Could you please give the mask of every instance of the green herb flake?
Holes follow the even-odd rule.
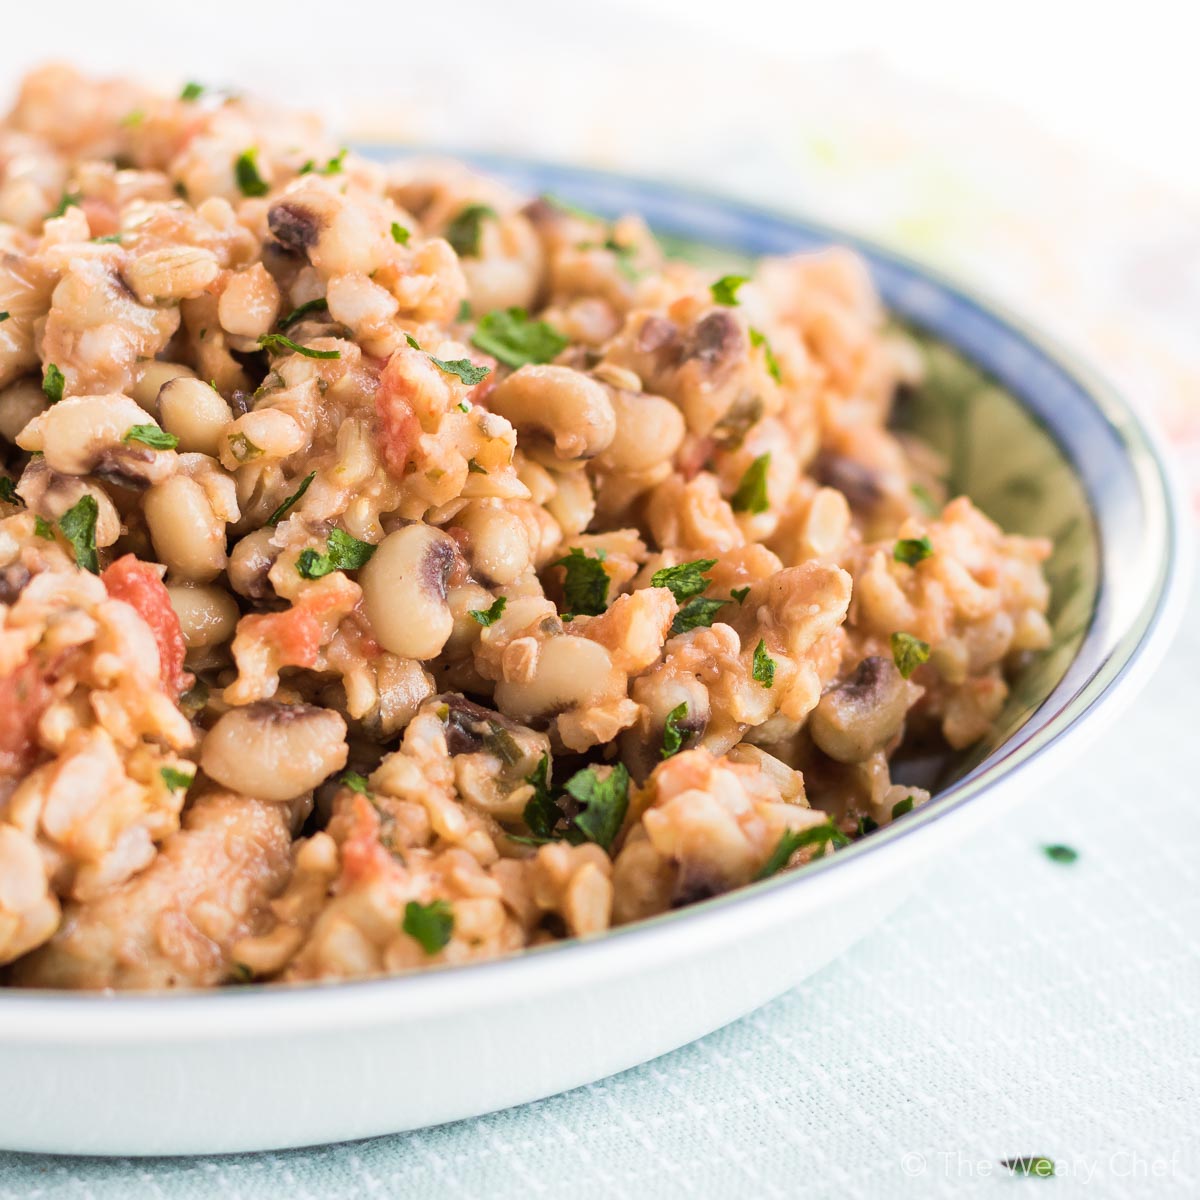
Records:
[[[240,154],[235,161],[234,166],[235,179],[241,193],[247,197],[264,197],[269,191],[269,186],[260,174],[257,164],[257,148],[250,148]]]
[[[468,460],[468,472],[471,473],[487,475],[488,471],[473,457]],[[460,407],[460,410],[464,412],[470,411],[469,409]]]
[[[396,243],[406,247],[409,243],[411,234],[409,230],[397,222],[391,222],[391,236]]]
[[[683,701],[669,712],[664,725],[663,744],[660,755],[664,760],[673,756],[682,749],[686,735],[680,728],[678,724],[688,716],[688,703]]]
[[[467,358],[444,361],[430,354],[430,360],[440,369],[448,374],[456,375],[467,386],[475,386],[490,374],[490,368],[485,366],[476,366]]]
[[[1070,865],[1077,861],[1080,853],[1072,847],[1064,844],[1051,844],[1043,847],[1043,852],[1050,861],[1063,865]]]
[[[194,781],[194,773],[188,773],[169,767],[160,769],[160,775],[166,787],[172,791],[186,791]]]
[[[603,565],[604,553],[594,557],[588,555],[580,547],[573,547],[566,556],[551,565],[564,567],[565,575],[563,586],[564,599],[569,612],[578,615],[598,615],[604,612],[608,603],[609,577]]]
[[[731,307],[739,304],[737,293],[740,287],[749,281],[748,277],[736,275],[725,275],[711,285],[710,290],[714,302],[719,305]]]
[[[776,662],[767,652],[764,639],[760,639],[755,649],[753,656],[752,677],[761,684],[769,690],[773,685],[776,669]]]
[[[7,321],[10,317],[10,313],[7,311],[0,311],[0,322]]]
[[[681,603],[702,593],[712,581],[702,574],[717,564],[716,558],[692,561],[658,570],[651,577],[651,587],[667,587],[677,601]]]
[[[315,477],[315,471],[308,474],[304,479],[297,490],[284,500],[267,519],[266,523],[269,527],[278,525],[305,494]]]
[[[568,832],[568,840],[575,844],[584,841],[596,843],[606,851],[610,850],[620,830],[628,808],[629,775],[625,765],[618,763],[603,778],[598,767],[588,767],[576,773],[565,785],[565,792],[584,807],[573,819]]]
[[[121,440],[125,443],[138,442],[156,450],[167,450],[176,449],[180,439],[175,435],[165,431],[155,425],[145,424],[131,426]]]
[[[407,903],[402,926],[404,932],[415,939],[422,947],[427,955],[433,955],[442,950],[450,941],[454,926],[454,916],[452,906],[445,899],[437,899],[426,905],[414,900]]]
[[[458,311],[456,315],[456,322],[461,323],[466,322],[472,318],[472,309],[468,300],[464,299],[460,303]]]
[[[35,536],[48,541],[54,541],[56,535],[52,524],[39,515],[35,515],[34,526],[34,530]]]
[[[1056,1166],[1054,1160],[1044,1156],[1030,1156],[1003,1160],[998,1164],[1007,1169],[1014,1175],[1041,1177],[1053,1177],[1056,1173]]]
[[[751,589],[749,585],[744,587],[731,589],[731,598],[736,601],[739,605],[743,604]]]
[[[185,102],[193,102],[199,99],[203,94],[205,90],[204,86],[199,83],[193,81],[185,84],[180,94],[179,99]]]
[[[485,204],[471,204],[459,212],[451,221],[447,227],[444,236],[460,257],[478,257],[482,222],[486,219],[497,219],[498,215],[494,209]]]
[[[121,244],[123,234],[117,233],[92,238],[91,241],[94,244]]]
[[[65,378],[62,372],[56,364],[50,363],[45,367],[42,388],[43,392],[51,404],[58,403],[63,399],[65,383]]]
[[[767,337],[758,329],[751,327],[748,331],[751,344],[755,347],[762,347],[764,356],[764,360],[770,375],[777,383],[782,382],[782,374],[780,366]]]
[[[228,441],[232,455],[240,463],[245,463],[262,456],[263,451],[258,447],[243,433],[239,431],[229,436]]]
[[[909,813],[913,810],[915,800],[914,796],[910,795],[898,802],[893,806],[891,815],[893,820]]]
[[[917,667],[927,662],[930,656],[930,644],[904,632],[896,632],[891,635],[890,642],[894,661],[902,676],[906,679],[910,678]]]
[[[377,546],[359,540],[339,529],[334,529],[329,535],[326,552],[322,554],[310,547],[300,552],[296,564],[298,573],[305,579],[319,579],[337,570],[347,571],[361,569],[376,552]]]
[[[894,561],[914,566],[933,555],[933,546],[927,535],[919,538],[911,538],[899,539],[895,544],[893,552]]]
[[[495,623],[503,613],[508,600],[502,596],[497,598],[487,610],[468,610],[469,615],[481,626],[488,627]]]
[[[240,962],[232,962],[231,967],[233,977],[232,982],[236,984],[248,984],[254,981],[254,973],[251,967],[244,963]]]
[[[830,844],[839,849],[850,845],[850,841],[831,821],[801,830],[786,830],[755,878],[761,880],[771,877],[783,869],[794,854],[800,849],[811,846],[820,848],[820,854],[813,857],[824,856]]]
[[[142,109],[134,109],[120,119],[119,125],[124,128],[136,128],[144,123],[146,114]]]
[[[291,352],[300,354],[308,358],[326,360],[341,359],[340,351],[334,350],[319,350],[300,345],[291,339],[281,334],[265,334],[258,338],[258,347],[276,353]]]
[[[344,147],[339,150],[337,154],[329,159],[324,167],[320,170],[320,174],[327,176],[338,174],[344,172],[344,166],[348,151],[348,147]]]
[[[472,344],[509,366],[516,368],[529,364],[549,363],[568,346],[569,339],[544,321],[530,319],[523,308],[514,307],[487,313],[481,318],[471,338]]]
[[[877,831],[879,827],[877,822],[869,816],[863,815],[858,818],[856,830],[856,836],[862,837],[873,832]]]
[[[58,205],[50,212],[46,215],[46,220],[62,217],[68,208],[73,206],[77,206],[81,203],[82,197],[80,193],[69,191],[64,191],[61,196]]]
[[[563,814],[554,800],[550,788],[550,757],[543,754],[534,770],[524,781],[533,788],[533,794],[523,809],[523,819],[533,836],[530,840],[540,842],[552,840],[556,826]]]
[[[99,510],[98,502],[93,495],[85,494],[59,518],[59,528],[74,549],[76,564],[94,574],[99,574],[99,563],[95,540],[95,533]]]
[[[6,476],[0,476],[0,501],[24,507],[24,502],[17,492],[14,480]]]
[[[411,348],[417,351],[421,351],[421,347],[417,340],[409,333],[405,332],[404,334],[407,345]]]
[[[670,632],[672,636],[684,633],[696,628],[711,626],[717,612],[730,601],[718,600],[696,597],[689,600],[677,613],[672,624]]]
[[[735,511],[756,514],[766,512],[769,507],[769,501],[767,484],[771,455],[767,452],[755,458],[745,472],[731,500],[731,506]]]
[[[323,313],[328,311],[328,304],[326,298],[316,298],[298,306],[279,322],[277,327],[281,330],[285,330],[312,313]]]
[[[340,778],[341,785],[356,793],[368,797],[372,795],[368,781],[363,775],[353,771],[346,771]]]

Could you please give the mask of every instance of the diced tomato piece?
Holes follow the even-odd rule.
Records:
[[[368,799],[364,795],[356,794],[352,802],[353,808],[349,833],[341,844],[342,880],[344,886],[367,880],[377,876],[388,867],[389,857],[379,840],[381,822],[378,814]]]
[[[274,613],[250,615],[242,618],[238,627],[238,637],[245,636],[263,640],[277,652],[278,665],[308,668],[315,667],[322,639],[322,628],[317,619],[303,608],[294,607],[285,611]]]
[[[176,698],[191,684],[191,676],[183,669],[186,647],[178,618],[172,607],[167,590],[154,566],[139,560],[132,554],[127,554],[110,565],[100,576],[111,598],[127,603],[136,610],[152,631],[159,652],[161,676],[164,688],[172,698]]]
[[[378,434],[379,451],[386,469],[396,478],[402,478],[410,456],[421,433],[420,424],[411,404],[405,395],[407,382],[402,375],[402,351],[398,351],[384,368],[375,397],[375,407],[379,423]]]
[[[22,775],[32,764],[37,753],[36,736],[37,724],[50,698],[50,691],[40,666],[33,660],[29,660],[10,674],[0,680],[0,775]]]

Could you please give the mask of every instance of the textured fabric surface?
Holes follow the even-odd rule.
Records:
[[[1047,790],[938,864],[900,911],[814,979],[744,1020],[647,1066],[532,1106],[421,1133],[290,1153],[187,1160],[84,1160],[0,1153],[0,1200],[67,1197],[77,1200],[338,1200],[343,1197],[833,1197],[854,1200],[993,1194],[1192,1197],[1200,1192],[1200,788],[1191,765],[1200,659],[1200,597],[1194,597],[1183,633],[1155,681],[1104,742]],[[940,97],[857,64],[803,73],[744,62],[673,39],[689,107],[664,124],[644,119],[644,94],[602,54],[562,56],[558,76],[515,71],[503,54],[473,62],[471,84],[447,92],[443,59],[420,55],[419,39],[379,39],[394,70],[333,68],[300,81],[288,52],[263,57],[252,39],[240,39],[250,60],[205,58],[209,71],[291,96],[293,84],[364,137],[400,132],[416,138],[580,159],[708,184],[780,206],[802,208],[886,238],[987,287],[1067,339],[1158,412],[1183,458],[1200,467],[1200,240],[1197,207],[1077,157],[1013,115]],[[1033,1154],[1057,1160],[1057,1180],[1012,1180],[998,1161]],[[128,37],[110,20],[92,57],[115,69]],[[1074,865],[1052,863],[1041,847],[1061,841],[1080,851]],[[653,44],[613,25],[614,48]],[[156,67],[174,82],[177,46]],[[664,70],[658,43],[644,80]],[[516,110],[538,114],[535,127],[511,121]],[[742,108],[728,103],[737,66]],[[425,107],[402,108],[408,94],[427,97]],[[750,140],[738,112],[756,112]],[[480,103],[480,95],[506,95],[508,104]]]

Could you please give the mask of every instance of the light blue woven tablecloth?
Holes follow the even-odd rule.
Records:
[[[1200,1195],[1200,799],[1194,764],[1200,671],[1200,594],[1196,595],[1178,641],[1143,697],[1105,740],[1057,782],[942,861],[900,911],[825,971],[755,1014],[676,1053],[606,1081],[529,1106],[434,1130],[309,1151],[186,1160],[85,1160],[0,1153],[0,1199],[205,1200],[413,1198],[602,1197],[931,1197],[1035,1191],[1039,1195],[1192,1197]],[[997,1162],[1028,1154],[1054,1158],[1059,1178],[1014,1180]],[[1049,861],[1040,847],[1061,841],[1079,849],[1080,859],[1069,867]]]

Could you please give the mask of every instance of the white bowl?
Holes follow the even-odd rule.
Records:
[[[564,168],[491,162],[486,165],[532,191],[551,191],[601,212],[639,211],[666,234],[755,255],[851,243],[864,254],[890,307],[964,353],[1018,398],[966,410],[1019,416],[1009,451],[1023,461],[1049,454],[1064,473],[1049,497],[1027,496],[1026,522],[1035,525],[1050,504],[1083,504],[1070,525],[1077,586],[1063,593],[1083,617],[1005,721],[1006,741],[989,745],[930,804],[850,848],[806,868],[598,938],[542,948],[510,959],[389,979],[324,986],[235,988],[206,993],[102,997],[0,989],[0,1141],[8,1149],[76,1154],[139,1155],[249,1151],[365,1137],[458,1119],[546,1096],[633,1066],[718,1028],[795,985],[868,931],[907,895],[927,862],[1062,767],[1144,682],[1179,615],[1185,579],[1180,519],[1159,453],[1127,405],[1037,336],[932,273],[868,244],[811,224],[637,181]]]

